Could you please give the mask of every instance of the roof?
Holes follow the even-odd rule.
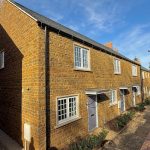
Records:
[[[141,70],[143,70],[149,72],[150,72],[150,70],[142,66],[141,65]]]
[[[35,19],[36,21],[41,23],[47,26],[59,31],[60,32],[64,33],[71,36],[72,38],[76,38],[83,41],[85,43],[87,43],[93,46],[94,47],[98,48],[100,50],[106,51],[105,52],[118,57],[126,60],[130,62],[135,64],[140,65],[140,64],[126,57],[118,52],[115,51],[110,48],[107,47],[102,44],[99,43],[81,34],[66,27],[40,14],[31,10],[16,2],[12,0],[8,0],[22,10],[24,12]]]

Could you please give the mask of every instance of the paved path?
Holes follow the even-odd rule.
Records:
[[[23,150],[16,142],[1,130],[0,131],[0,150]]]
[[[149,136],[147,136],[143,145],[141,149],[142,150],[150,150],[150,131],[148,135]]]
[[[103,150],[146,150],[150,150],[150,147],[148,149],[147,146],[149,143],[149,147],[150,145],[150,111],[150,106],[147,106],[147,109],[142,113],[137,113],[134,119],[129,123],[128,128],[116,137],[111,143],[105,146]],[[143,144],[145,140],[145,147]],[[142,146],[142,149],[141,148]]]

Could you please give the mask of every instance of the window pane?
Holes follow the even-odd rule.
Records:
[[[65,119],[67,116],[66,108],[67,102],[66,104],[66,99],[59,99],[58,102],[58,121]]]
[[[69,98],[69,117],[71,117],[76,115],[76,98],[75,97],[73,98]]]
[[[76,46],[75,49],[75,66],[77,67],[81,67],[81,48]]]
[[[4,52],[0,52],[0,69],[4,68]]]
[[[83,66],[84,68],[88,68],[88,53],[86,49],[83,49],[83,54],[82,52],[83,56]]]

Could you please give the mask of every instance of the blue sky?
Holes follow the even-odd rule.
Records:
[[[133,59],[136,57],[140,58],[143,66],[148,67],[150,60],[150,53],[147,52],[150,47],[150,1],[148,0],[14,0],[39,13],[60,23],[95,40],[95,41],[99,42],[103,44],[107,42],[112,41],[114,47],[119,49],[119,53],[120,52],[131,59]]]

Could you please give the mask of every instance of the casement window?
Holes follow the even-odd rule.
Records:
[[[116,59],[115,57],[114,59],[114,73],[117,74],[121,74],[121,69],[120,60]]]
[[[74,60],[75,68],[77,69],[90,70],[90,65],[89,54],[89,50],[85,48],[75,45],[74,48]]]
[[[137,66],[136,65],[132,65],[132,76],[137,76]]]
[[[140,86],[137,86],[136,88],[137,90],[136,95],[140,95],[141,94],[141,90]]]
[[[70,121],[79,117],[78,108],[78,96],[69,96],[67,97],[58,98],[57,101],[57,116],[58,124],[66,123],[66,122]]]
[[[142,74],[142,79],[145,79],[145,76],[143,71]]]
[[[0,69],[3,69],[4,67],[4,51],[1,51],[0,54]]]
[[[110,105],[118,104],[117,103],[117,90],[111,90],[110,93]]]

